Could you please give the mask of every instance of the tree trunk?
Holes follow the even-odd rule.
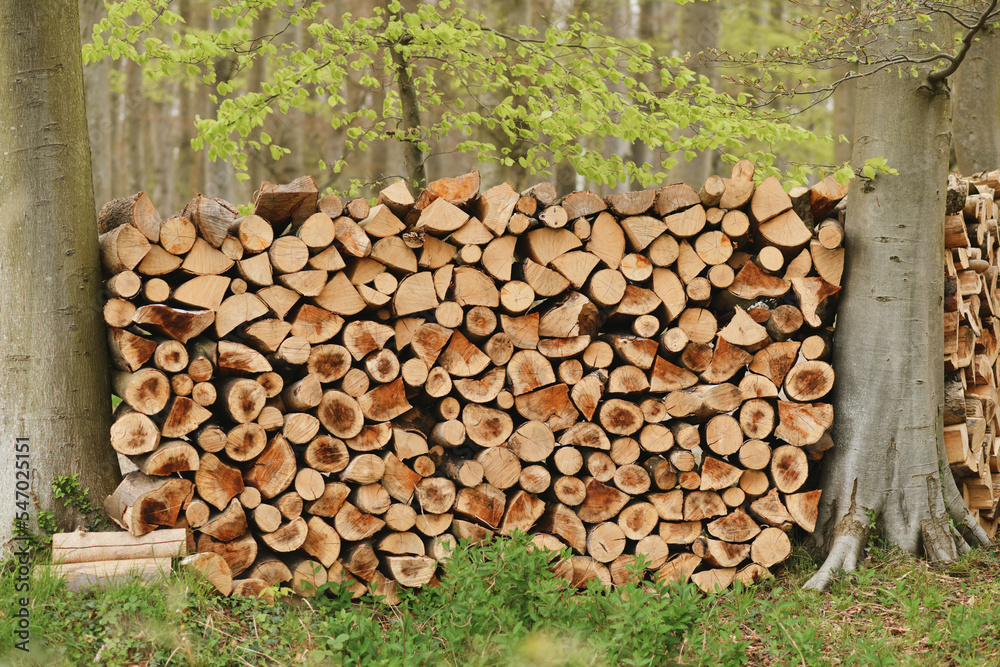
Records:
[[[719,84],[719,74],[717,69],[706,64],[698,54],[718,45],[721,28],[721,9],[719,1],[710,0],[689,3],[680,9],[681,18],[679,29],[679,50],[681,54],[691,54],[685,65],[698,76],[707,76],[712,86],[717,88]],[[699,187],[711,173],[713,157],[713,151],[705,150],[689,161],[685,161],[683,150],[675,155],[679,162],[671,171],[670,178],[671,182],[683,182]],[[678,132],[680,136],[689,137],[697,136],[697,128],[688,127]]]
[[[275,180],[268,177],[268,167],[271,161],[268,147],[263,147],[257,150],[248,149],[248,173],[250,177],[249,184],[252,188],[257,188],[263,180]],[[247,87],[249,92],[262,93],[262,84],[268,74],[268,58],[257,56],[249,70]],[[264,39],[269,33],[272,15],[272,10],[263,7],[253,25],[253,39],[255,44]]]
[[[120,186],[125,185],[129,194],[144,190],[144,177],[149,166],[146,157],[145,146],[142,139],[146,107],[143,86],[142,66],[131,60],[127,60],[125,64],[124,115],[124,156],[128,170],[123,179],[115,182]]]
[[[609,9],[610,13],[606,20],[606,28],[608,33],[616,39],[626,42],[635,35],[631,32],[632,20],[632,8],[631,3],[613,3]],[[609,156],[614,155],[625,157],[629,151],[628,141],[623,138],[609,136],[604,138],[602,149],[604,154]],[[628,178],[624,178],[613,187],[602,185],[599,194],[607,194],[627,192],[629,188]],[[612,87],[613,91],[624,96],[624,88],[621,84],[617,84]]]
[[[158,146],[158,180],[162,172],[162,183],[158,183],[161,193],[156,200],[157,204],[164,212],[168,216],[179,209],[173,205],[177,197],[176,180],[177,176],[175,147],[178,145],[180,124],[177,120],[180,111],[179,92],[182,86],[179,82],[174,82],[168,86],[169,101],[164,103],[162,110],[165,117],[162,122],[165,129],[157,138]]]
[[[206,146],[202,153],[202,158],[204,173],[204,186],[199,190],[210,196],[233,202],[239,201],[235,169],[227,159],[222,158],[212,161],[209,157],[209,151]],[[217,93],[216,87],[219,82],[229,82],[233,79],[235,64],[229,58],[217,57],[212,64],[216,79],[216,84],[207,85],[199,91],[203,107],[202,118],[217,118],[220,105],[223,101],[223,96]],[[226,29],[232,29],[232,22],[228,17],[222,16],[217,19],[213,16],[209,16],[208,21],[209,30],[216,32]],[[212,92],[216,93],[217,101],[213,102],[209,96]],[[260,184],[253,184],[254,189]]]
[[[1000,30],[988,25],[978,34],[979,40],[971,48],[965,60],[956,73],[954,103],[954,120],[953,129],[958,171],[966,175],[1000,167],[1000,80],[996,75],[996,63],[1000,61]]]
[[[308,150],[308,142],[305,137],[308,130],[307,125],[309,118],[300,108],[293,106],[278,118],[279,122],[275,127],[278,131],[278,140],[281,145],[291,151],[277,162],[271,161],[268,147],[264,148],[261,153],[266,162],[271,162],[270,170],[277,182],[284,183],[289,182],[305,174],[306,154]],[[298,49],[305,43],[303,22],[299,22],[295,25],[287,25],[273,41],[279,50]],[[252,71],[266,62],[258,62]],[[261,20],[255,21],[255,31],[257,25]],[[309,84],[303,84],[306,88]],[[313,91],[309,91],[311,97]],[[252,187],[258,187],[259,183]],[[267,76],[266,72],[262,75]]]
[[[113,198],[111,175],[111,155],[112,145],[111,136],[112,116],[111,105],[112,101],[108,77],[111,65],[107,58],[88,65],[84,68],[84,84],[86,100],[86,111],[90,141],[93,178],[93,187],[98,207]],[[80,0],[80,31],[84,42],[89,42],[93,27],[105,11],[103,0]]]
[[[143,154],[145,158],[144,169],[145,177],[143,185],[143,189],[154,203],[165,201],[164,186],[166,182],[165,171],[170,167],[166,157],[172,151],[172,147],[168,148],[166,144],[169,139],[169,133],[160,129],[168,127],[165,116],[169,100],[158,101],[146,100],[142,116],[144,123],[142,134]]]
[[[75,472],[97,507],[120,480],[113,449],[109,447],[110,393],[99,293],[101,284],[85,105],[77,1],[30,3],[0,1],[0,24],[8,28],[0,46],[0,148],[6,157],[0,163],[0,206],[5,213],[0,220],[0,278],[5,286],[0,292],[0,349],[0,393],[5,397],[0,417],[0,438],[11,447],[17,438],[29,438],[32,488],[41,510],[54,512],[61,527],[72,528],[76,517],[52,496],[52,479]],[[6,498],[15,499],[15,456],[5,455],[0,476],[0,491]],[[0,512],[0,544],[7,544],[11,536],[13,504],[8,501]]]
[[[559,195],[563,196],[578,190],[578,176],[576,170],[568,160],[564,158],[555,168],[555,186]]]
[[[424,162],[424,153],[419,149],[417,136],[421,127],[421,118],[416,88],[413,81],[414,72],[404,53],[395,45],[390,45],[390,50],[396,72],[397,84],[399,91],[402,116],[401,129],[406,136],[403,140],[403,150],[408,179],[412,188],[416,191],[423,189],[427,182],[427,174]],[[390,20],[402,22],[402,12],[396,12]]]
[[[666,15],[675,8],[668,3],[644,2],[639,5],[638,25],[636,29],[637,38],[650,44],[655,44],[661,33],[661,26],[667,24]],[[630,159],[637,165],[642,165],[647,162],[652,164],[654,168],[658,168],[661,158],[657,151],[652,150],[640,137],[631,142]],[[655,73],[637,73],[637,78],[648,86],[655,86]],[[636,181],[631,184],[632,191],[642,189],[641,184]]]
[[[197,91],[200,82],[196,81],[190,84],[186,82],[181,82],[178,102],[179,114],[175,121],[177,125],[177,156],[174,163],[176,188],[178,199],[170,203],[170,208],[163,208],[164,212],[180,210],[186,202],[185,195],[189,196],[194,193],[204,192],[203,161],[191,144],[191,140],[197,133],[194,123],[194,117],[199,111],[200,97]],[[202,5],[191,0],[180,0],[179,13],[184,17],[191,30],[205,29],[207,25],[207,9]]]
[[[850,160],[852,156],[852,152],[855,118],[856,96],[856,84],[853,80],[841,84],[835,90],[833,98],[834,104],[833,128],[834,146],[834,164],[839,165]],[[851,68],[842,66],[834,69],[834,78],[840,78],[847,75]],[[844,142],[839,140],[840,135],[846,137],[848,141]]]
[[[947,83],[936,84],[928,79],[929,67],[922,65],[918,78],[887,71],[859,80],[853,161],[860,166],[870,157],[883,156],[900,174],[852,181],[849,197],[846,283],[839,313],[835,355],[837,406],[834,439],[837,443],[824,460],[822,483],[823,492],[816,531],[808,542],[827,559],[806,586],[823,590],[829,585],[833,570],[854,570],[874,521],[887,543],[914,554],[922,549],[931,560],[948,560],[956,556],[956,543],[948,514],[958,525],[975,526],[957,491],[942,456],[943,354],[943,227],[950,133],[950,97]],[[880,42],[887,48],[917,39],[916,23],[899,21]],[[914,132],[926,140],[913,143]]]
[[[526,169],[517,163],[516,159],[525,154],[527,147],[523,141],[512,142],[498,125],[492,130],[483,126],[479,129],[483,141],[492,143],[498,147],[495,157],[499,157],[499,148],[510,148],[515,164],[508,167],[498,161],[482,163],[479,167],[482,177],[482,182],[489,187],[505,182],[510,183],[518,192],[529,185],[529,176]],[[485,3],[484,8],[488,24],[514,35],[521,26],[533,27],[533,14],[531,10],[532,0],[504,0],[500,2]],[[483,105],[480,112],[486,116],[511,92],[507,89],[483,92],[481,98]],[[515,104],[524,102],[523,96],[517,96]]]

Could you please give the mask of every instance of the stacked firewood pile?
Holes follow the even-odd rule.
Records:
[[[945,383],[944,438],[950,466],[967,505],[991,538],[996,536],[1000,488],[994,486],[994,473],[999,473],[1000,429],[997,413],[997,362],[1000,331],[1000,293],[997,289],[998,270],[998,241],[996,193],[1000,187],[1000,170],[965,178],[950,176],[945,231],[945,298],[944,302],[945,354]]]
[[[572,548],[573,557],[555,562],[556,571],[575,584],[621,582],[638,555],[657,578],[692,579],[705,589],[758,578],[788,557],[793,526],[813,530],[819,496],[811,466],[832,444],[830,344],[842,266],[842,226],[830,217],[846,190],[831,180],[786,194],[775,177],[754,185],[752,164],[741,161],[728,179],[713,176],[697,190],[682,184],[602,198],[586,191],[559,198],[548,183],[517,194],[507,183],[481,192],[478,172],[432,183],[415,200],[401,181],[382,191],[377,204],[319,195],[312,178],[262,187],[251,215],[241,215],[227,202],[198,195],[180,214],[163,221],[144,194],[108,203],[101,215],[101,249],[110,297],[105,307],[116,394],[122,398],[111,433],[112,445],[137,465],[105,505],[110,515],[133,534],[185,523],[196,532],[198,552],[218,554],[243,589],[290,580],[298,591],[329,581],[348,582],[359,595],[372,582],[383,592],[429,584],[457,538],[483,540],[522,529],[544,548]],[[219,563],[201,562],[219,578]]]

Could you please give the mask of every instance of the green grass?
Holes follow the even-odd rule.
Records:
[[[874,548],[855,574],[841,575],[826,594],[801,589],[817,566],[803,553],[797,550],[788,566],[767,584],[705,601],[716,608],[720,625],[688,637],[683,649],[724,642],[726,635],[747,643],[747,665],[1000,665],[1000,551],[995,547],[974,551],[959,562],[943,569],[899,552]],[[700,657],[690,661],[682,650],[681,659],[689,664],[699,664]]]
[[[352,604],[337,588],[307,600],[283,600],[271,607],[256,600],[217,597],[184,572],[154,586],[131,582],[97,592],[74,594],[38,567],[31,588],[32,654],[15,651],[9,631],[0,636],[0,664],[75,665],[89,664],[134,665],[547,665],[1000,665],[1000,551],[980,549],[944,571],[895,552],[873,551],[857,573],[839,578],[829,595],[800,590],[815,566],[799,551],[773,581],[751,588],[705,597],[689,586],[669,589],[627,586],[610,593],[595,589],[571,596],[562,581],[549,575],[542,553],[527,554],[520,543],[465,549],[448,563],[440,587],[404,595],[400,606],[390,609],[372,600]],[[14,574],[9,564],[0,571],[0,627],[7,628],[15,608]]]

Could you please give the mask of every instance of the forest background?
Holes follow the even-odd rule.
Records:
[[[539,143],[488,120],[491,112],[505,99],[497,90],[481,92],[475,77],[460,83],[444,59],[471,57],[459,67],[482,67],[500,61],[505,50],[468,43],[453,50],[447,45],[415,63],[413,75],[422,107],[419,132],[409,135],[392,66],[377,44],[369,52],[356,32],[348,37],[340,82],[319,75],[323,56],[314,28],[324,24],[364,29],[364,20],[388,6],[369,0],[343,0],[315,6],[301,2],[220,3],[203,0],[116,3],[110,18],[102,0],[82,0],[80,22],[85,48],[85,85],[97,206],[115,197],[145,190],[163,213],[179,210],[196,191],[245,204],[262,181],[285,182],[304,174],[314,174],[321,189],[368,196],[406,173],[404,151],[417,141],[428,181],[480,168],[485,185],[507,181],[519,189],[544,180],[553,180],[561,194],[585,188],[603,194],[645,187],[634,175],[603,165],[603,171],[580,168],[590,154],[650,165],[660,180],[701,183],[710,173],[728,173],[724,161],[746,156],[794,176],[787,183],[804,182],[812,165],[841,167],[850,157],[854,112],[853,81],[819,96],[780,96],[761,118],[795,123],[795,131],[767,122],[747,125],[745,116],[734,114],[726,132],[709,133],[700,119],[677,114],[674,136],[699,137],[689,154],[668,152],[662,142],[611,135],[600,123],[625,124],[627,120],[602,116],[592,129],[576,127],[583,139],[558,154],[530,151]],[[823,16],[825,3],[798,4],[784,0],[733,0],[679,4],[649,0],[471,0],[463,5],[435,4],[442,17],[469,16],[492,35],[504,35],[509,64],[517,61],[516,42],[554,28],[575,36],[595,26],[627,49],[643,42],[653,48],[639,56],[678,72],[682,63],[711,86],[752,105],[765,99],[760,89],[742,85],[762,67],[749,59],[745,65],[714,53],[759,54],[800,42],[803,32],[796,20],[802,15]],[[823,87],[848,73],[848,62],[827,68],[783,67],[765,87],[792,89],[815,76],[813,87]],[[544,68],[590,56],[588,52],[563,47]],[[518,160],[526,156],[537,168],[539,155],[550,173],[533,173]],[[417,10],[417,2],[400,4],[399,16]],[[697,80],[685,92],[690,103],[698,93]],[[661,165],[672,158],[679,163],[667,170]],[[480,122],[466,120],[470,114],[481,114]],[[670,82],[683,91],[686,80]]]

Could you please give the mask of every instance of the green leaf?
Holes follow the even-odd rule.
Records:
[[[854,173],[849,164],[842,167],[835,172],[834,175],[835,180],[842,185],[846,184],[854,177]]]

